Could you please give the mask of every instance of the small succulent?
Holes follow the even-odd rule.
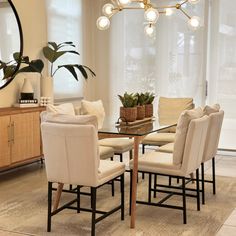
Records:
[[[119,95],[118,96],[123,106],[123,107],[127,108],[136,107],[138,103],[138,98],[137,94],[132,94],[134,93],[128,94],[126,91],[123,96]]]
[[[144,94],[145,100],[145,104],[152,104],[154,100],[155,96],[154,93],[147,92]]]
[[[138,93],[134,94],[138,97],[138,105],[141,106],[145,105],[146,103],[146,97],[144,93]]]

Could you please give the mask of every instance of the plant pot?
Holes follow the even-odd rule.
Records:
[[[137,106],[137,120],[141,120],[145,118],[145,106],[143,105],[141,106]]]
[[[153,104],[146,104],[145,107],[145,117],[153,117]]]
[[[120,107],[120,117],[122,121],[131,122],[135,121],[137,117],[137,108],[135,107],[128,108],[122,107]]]
[[[54,95],[53,86],[54,88],[53,82],[53,78],[49,76],[42,78],[42,92],[41,96],[48,98],[50,98],[51,103],[53,104],[54,102]]]

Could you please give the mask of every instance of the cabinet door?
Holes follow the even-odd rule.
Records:
[[[33,112],[29,113],[24,113],[15,115],[11,115],[11,130],[13,135],[12,150],[12,154],[11,159],[12,163],[14,163],[29,159],[35,157],[40,156],[41,143],[40,140],[40,123],[39,112]]]
[[[10,151],[10,116],[0,116],[0,167],[2,167],[10,165],[11,162],[10,157],[11,152]]]

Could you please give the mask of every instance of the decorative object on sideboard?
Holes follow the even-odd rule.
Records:
[[[168,16],[173,14],[175,9],[182,13],[188,18],[188,25],[191,30],[197,30],[200,26],[200,18],[196,16],[190,16],[186,11],[186,6],[188,3],[195,4],[199,2],[199,0],[188,0],[178,1],[174,4],[167,5],[163,6],[157,6],[150,0],[111,0],[112,3],[106,3],[102,9],[104,16],[99,17],[97,20],[97,28],[101,30],[107,30],[110,25],[110,18],[114,15],[124,10],[144,10],[144,17],[145,23],[144,21],[145,28],[144,26],[144,31],[147,36],[153,37],[155,34],[155,26],[157,22],[160,15],[161,14]]]
[[[151,117],[153,117],[153,102],[155,98],[155,95],[153,93],[147,92],[144,94],[145,98],[145,116],[146,118]]]
[[[50,62],[50,74],[43,83],[45,82],[45,86],[43,85],[43,88],[48,90],[47,87],[50,87],[46,85],[50,82],[46,80],[52,80],[57,72],[59,70],[63,68],[69,71],[72,76],[78,81],[79,79],[78,75],[76,71],[77,70],[79,70],[84,79],[86,80],[89,78],[89,74],[93,77],[97,76],[96,75],[93,71],[92,69],[91,69],[87,66],[79,64],[64,64],[60,65],[55,68],[54,67],[54,63],[65,54],[69,54],[80,55],[77,51],[73,50],[75,49],[75,45],[71,42],[63,42],[58,44],[55,42],[48,42],[48,45],[43,48],[43,54],[46,59]],[[53,103],[53,82],[49,85],[52,90],[52,91],[43,91],[43,95],[49,96],[49,94],[51,94],[50,96]],[[69,50],[65,50],[65,48],[67,49]]]
[[[41,97],[40,100],[40,106],[46,106],[50,104],[52,104],[51,99],[51,97]]]
[[[120,107],[120,119],[123,121],[128,122],[132,122],[136,120],[137,118],[137,108],[138,98],[136,94],[134,95],[133,93],[129,94],[126,91],[123,96],[119,95],[118,96],[123,106],[124,107]]]
[[[22,87],[21,90],[20,97],[21,95],[21,100],[33,100],[34,98],[34,91],[31,83],[29,78],[24,78],[24,82]]]

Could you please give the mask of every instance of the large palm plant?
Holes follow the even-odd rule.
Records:
[[[88,72],[92,77],[96,76],[94,72],[87,66],[78,64],[67,64],[59,65],[55,70],[54,66],[54,62],[56,61],[62,56],[66,54],[70,54],[81,55],[76,51],[74,50],[75,46],[72,42],[65,42],[57,44],[58,43],[52,42],[48,42],[48,46],[43,47],[43,53],[46,59],[51,63],[50,72],[51,77],[53,77],[56,73],[56,72],[62,68],[66,69],[72,74],[74,78],[78,81],[78,76],[76,70],[79,70],[84,78],[84,79],[88,79]],[[74,49],[72,50],[65,50],[65,48]]]

